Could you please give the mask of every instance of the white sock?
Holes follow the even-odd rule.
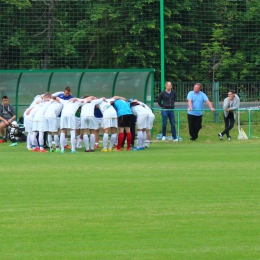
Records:
[[[147,136],[145,130],[143,133],[142,146],[143,147],[144,147],[146,139]]]
[[[54,137],[55,147],[58,148],[59,146],[59,138],[58,134],[55,134]]]
[[[92,150],[94,150],[95,140],[95,136],[96,135],[92,134],[90,136],[90,146]]]
[[[31,147],[31,134],[33,133],[29,132],[27,135],[27,140],[26,138],[27,145],[27,149],[30,149]]]
[[[61,150],[64,150],[65,144],[65,133],[61,133],[60,136],[60,144]]]
[[[33,132],[32,135],[32,147],[35,148],[37,147],[37,140],[36,135],[37,137],[37,132]]]
[[[86,134],[84,135],[83,136],[83,140],[85,145],[85,149],[88,150],[89,150],[89,139],[87,134]]]
[[[48,134],[48,144],[49,148],[52,148],[52,135],[50,134]]]
[[[143,132],[142,131],[138,131],[138,133],[137,138],[138,136],[137,144],[137,148],[141,148],[142,147],[143,139]]]
[[[41,150],[45,149],[43,148],[44,144],[44,140],[43,135],[44,135],[42,131],[39,131],[39,138],[38,136],[39,141],[39,145]]]
[[[114,145],[116,141],[117,134],[112,134],[110,138],[110,144],[109,148],[113,148]]]
[[[107,148],[108,144],[108,134],[106,133],[104,133],[103,138],[103,148]]]
[[[68,138],[65,138],[65,146],[68,145]]]
[[[75,134],[75,130],[70,130],[71,140],[71,150],[74,151],[75,151],[75,141],[76,143]]]

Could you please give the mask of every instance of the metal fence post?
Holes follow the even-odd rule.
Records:
[[[217,110],[214,113],[214,121],[215,123],[219,123],[219,113],[218,109],[219,105],[219,82],[213,82],[213,107]]]

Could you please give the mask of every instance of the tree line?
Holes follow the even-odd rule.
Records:
[[[0,69],[30,69],[77,68],[156,68],[155,80],[160,81],[160,0],[27,0],[0,0]],[[259,44],[260,40],[260,0],[164,0],[165,66],[165,78],[172,81],[202,81],[206,82],[219,81],[260,80],[259,70],[260,54]]]

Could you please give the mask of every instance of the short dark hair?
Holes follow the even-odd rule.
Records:
[[[4,99],[8,99],[8,97],[7,96],[3,96],[2,99],[3,100]]]
[[[231,89],[227,92],[231,92],[231,93],[235,94],[235,90],[233,89]]]
[[[201,83],[197,83],[194,85],[199,85],[200,87],[201,88],[202,88],[202,84]]]
[[[68,86],[63,90],[66,91],[71,92],[70,86],[69,88]]]

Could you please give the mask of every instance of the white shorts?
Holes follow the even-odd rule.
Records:
[[[99,130],[102,126],[103,122],[103,118],[99,118],[95,117],[95,120],[97,124]]]
[[[153,128],[154,120],[155,120],[155,116],[153,115],[154,116],[150,115],[149,116],[149,121],[147,129],[151,129],[150,130]]]
[[[59,127],[58,126],[58,122],[56,118],[45,118],[44,121],[44,131],[53,132],[58,132]]]
[[[137,125],[137,129],[144,129],[148,128],[149,122],[149,115],[147,114],[143,114],[145,115],[137,116],[137,120],[136,125]]]
[[[33,121],[32,130],[32,131],[36,132],[34,131],[44,132],[44,122],[42,121]]]
[[[67,114],[62,114],[61,118],[60,119],[60,129],[70,129],[75,130],[76,126],[76,122],[75,115]]]
[[[32,119],[30,119],[26,117],[25,116],[24,121],[25,132],[29,133],[32,132],[33,123]]]
[[[90,129],[95,130],[99,129],[97,121],[96,122],[95,117],[81,117],[81,129]]]
[[[104,129],[113,127],[118,128],[118,119],[116,118],[103,118],[102,128]]]
[[[60,117],[57,117],[57,121],[58,129],[60,129]]]
[[[81,119],[78,117],[76,117],[76,129],[81,129]]]

